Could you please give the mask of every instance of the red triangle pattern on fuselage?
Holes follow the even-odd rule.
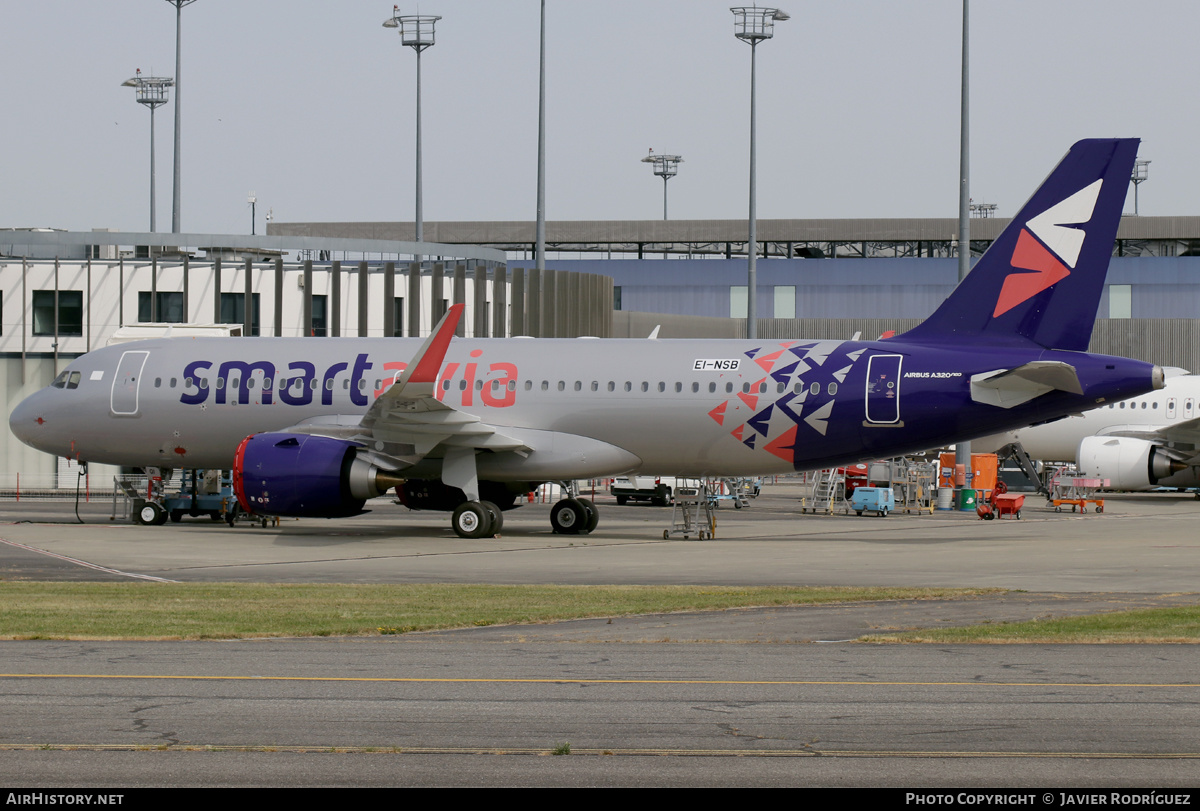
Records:
[[[1031,273],[1011,273],[1005,279],[992,316],[997,317],[1030,299],[1070,275],[1070,270],[1028,232],[1022,228],[1011,261],[1012,267],[1035,272]]]
[[[725,415],[725,411],[728,404],[728,401],[722,403],[708,412],[709,416],[713,418],[719,425],[723,425]]]

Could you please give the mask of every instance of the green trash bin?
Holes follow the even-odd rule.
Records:
[[[974,511],[976,508],[976,503],[977,491],[969,488],[964,488],[959,491],[958,507],[962,511]]]

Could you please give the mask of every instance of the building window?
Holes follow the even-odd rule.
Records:
[[[312,295],[312,318],[310,326],[310,334],[315,337],[327,337],[327,295]]]
[[[1113,319],[1132,319],[1132,304],[1131,285],[1120,285],[1114,284],[1108,286],[1108,318]]]
[[[748,313],[747,304],[748,300],[747,293],[747,286],[730,286],[730,299],[729,318],[748,318]]]
[[[403,337],[404,333],[403,329],[404,325],[404,298],[400,297],[394,297],[392,302],[393,308],[393,331],[391,337]]]
[[[774,318],[786,318],[791,319],[796,317],[796,290],[795,286],[774,286]]]
[[[183,302],[183,292],[157,292],[157,314],[153,312],[151,305],[152,301],[152,292],[142,291],[138,293],[138,322],[184,323]]]
[[[83,332],[83,300],[82,291],[72,290],[43,290],[33,292],[33,315],[32,334],[36,336],[71,335],[81,336]],[[57,294],[57,331],[55,323],[55,298]]]
[[[220,306],[220,318],[219,323],[230,324],[245,324],[245,293],[221,293]],[[259,293],[253,293],[251,304],[252,310],[251,315],[250,336],[259,336],[260,297]]]
[[[622,290],[621,286],[614,286],[613,291],[613,309],[619,312],[622,308]]]

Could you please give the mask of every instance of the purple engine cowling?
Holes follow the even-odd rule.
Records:
[[[366,499],[382,494],[375,480],[380,470],[373,465],[356,457],[356,443],[327,437],[279,432],[252,435],[242,442],[236,453],[233,470],[235,491],[242,508],[255,514],[307,517],[344,517],[361,513]]]

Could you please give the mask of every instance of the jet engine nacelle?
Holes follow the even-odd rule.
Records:
[[[1081,473],[1086,476],[1110,480],[1112,490],[1140,490],[1155,487],[1160,479],[1166,478],[1186,467],[1165,454],[1161,448],[1146,440],[1126,437],[1090,436],[1081,441],[1076,459]]]
[[[304,517],[343,517],[361,513],[366,499],[381,495],[399,482],[399,478],[358,457],[355,443],[327,437],[279,432],[250,435],[240,444],[235,455],[233,470],[233,484],[239,503],[244,510],[259,514]]]

